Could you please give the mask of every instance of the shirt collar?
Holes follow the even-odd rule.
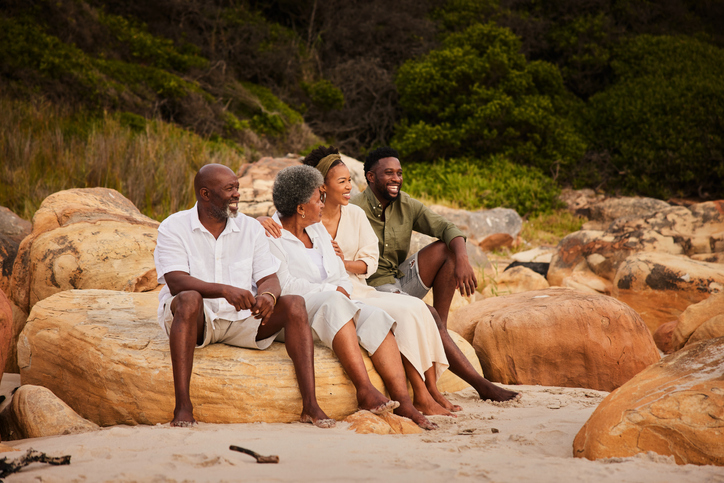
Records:
[[[201,223],[198,214],[198,201],[191,210],[191,221],[192,231],[200,230],[205,232],[210,233],[206,227]],[[229,218],[223,231],[220,236],[228,232],[239,232],[240,230],[237,224],[233,222],[230,223],[231,219]]]
[[[381,217],[383,210],[381,203],[377,198],[369,185],[363,192],[364,195],[372,211],[377,217]],[[395,201],[391,201],[388,203],[388,207],[392,205]]]

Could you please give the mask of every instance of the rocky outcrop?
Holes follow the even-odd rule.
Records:
[[[30,233],[32,227],[31,223],[21,218],[7,208],[0,206],[0,290],[9,295],[9,288],[13,265],[17,254],[18,248],[23,239]]]
[[[678,322],[676,319],[659,326],[657,330],[653,334],[653,339],[658,349],[665,354],[669,354],[675,351],[673,344],[673,334]]]
[[[724,377],[722,373],[722,355],[724,351],[724,338],[717,338],[690,346],[665,358],[644,370],[604,399],[577,435],[573,444],[573,456],[595,459],[632,456],[640,453],[651,452],[674,457],[677,464],[724,465]]]
[[[388,413],[378,416],[366,410],[361,410],[347,417],[344,421],[350,423],[349,429],[361,434],[378,434],[382,435],[389,434],[417,434],[424,431],[411,420],[391,413]]]
[[[594,203],[590,204],[588,216],[589,220],[585,225],[585,229],[594,229],[603,230],[607,229],[612,222],[621,219],[631,219],[646,218],[672,207],[668,203],[656,199],[641,197],[622,197],[620,198],[610,198]]]
[[[142,215],[131,202],[115,190],[103,188],[63,190],[46,198],[34,216],[32,233],[21,242],[14,265],[11,281],[12,299],[19,308],[26,312],[38,301],[54,293],[75,288],[91,288],[136,291],[152,290],[157,286],[153,252],[156,242],[158,222]]]
[[[724,325],[721,324],[722,315],[724,315],[724,290],[712,295],[700,302],[689,306],[680,314],[678,321],[672,335],[672,350],[678,350],[684,347],[694,337],[693,342],[717,337],[724,336]],[[697,332],[698,334],[695,339],[694,336]]]
[[[456,225],[465,235],[470,242],[477,245],[490,235],[497,234],[509,234],[514,241],[522,230],[522,219],[515,210],[504,208],[497,208],[489,210],[484,210],[470,211],[450,208],[439,205],[430,205],[430,209]]]
[[[303,157],[294,154],[290,154],[283,158],[264,157],[253,163],[242,165],[237,174],[239,178],[240,185],[239,189],[240,197],[239,210],[246,215],[254,217],[265,216],[271,216],[275,211],[272,198],[272,188],[274,180],[278,172],[287,167],[301,164]],[[364,175],[363,163],[341,153],[342,160],[349,168],[352,181],[352,197],[366,188],[367,184]]]
[[[17,363],[17,343],[19,336],[23,329],[27,320],[28,314],[18,307],[11,299],[10,304],[12,312],[12,325],[10,341],[6,359],[4,372],[9,373],[19,373],[19,369]]]
[[[613,296],[629,305],[640,314],[652,333],[662,324],[677,318],[689,305],[697,303],[724,289],[724,269],[721,265],[695,261],[687,257],[680,257],[662,253],[639,253],[628,258],[620,267],[613,282]]]
[[[154,424],[171,421],[174,402],[173,384],[168,339],[156,321],[157,294],[91,290],[72,290],[56,294],[35,304],[18,344],[18,359],[23,383],[47,387],[83,417],[102,426],[121,424]],[[191,398],[195,406],[195,416],[198,421],[217,423],[286,422],[298,421],[301,411],[301,399],[292,363],[282,343],[275,343],[266,351],[257,351],[216,344],[196,350],[191,385]],[[331,350],[317,344],[315,348],[315,370],[317,394],[320,405],[330,417],[340,420],[358,410],[354,388]],[[383,383],[365,354],[364,358],[372,383],[382,390]]]
[[[22,385],[14,394],[11,402],[0,414],[0,433],[3,441],[81,433],[100,429],[97,425],[81,417],[66,404],[55,396],[51,391],[44,387],[29,385]]]
[[[486,280],[486,285],[482,292],[484,297],[489,297],[520,293],[528,291],[546,289],[549,285],[545,277],[527,267],[521,266],[517,266],[510,269],[506,270],[495,279]]]
[[[508,384],[536,384],[552,386],[579,387],[610,391],[621,385],[647,366],[659,360],[659,355],[650,334],[640,317],[629,307],[611,297],[560,288],[547,289],[491,298],[476,302],[462,311],[455,313],[458,318],[465,317],[469,320],[457,327],[463,336],[470,336],[470,327],[474,326],[473,344],[486,377],[492,381]]]

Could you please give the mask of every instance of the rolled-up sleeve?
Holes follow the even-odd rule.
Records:
[[[359,247],[354,260],[363,261],[367,266],[367,270],[363,278],[368,278],[377,271],[379,256],[379,240],[363,211],[360,210],[355,222],[359,227]]]

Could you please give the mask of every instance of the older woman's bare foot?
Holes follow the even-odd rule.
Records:
[[[520,396],[519,392],[510,391],[497,386],[486,379],[482,379],[483,382],[476,387],[475,388],[481,399],[499,402],[502,402],[514,399]]]
[[[434,390],[429,393],[438,405],[442,406],[446,410],[452,412],[457,412],[462,411],[463,408],[461,406],[452,404],[450,401],[448,401],[435,387]]]
[[[406,417],[410,419],[423,429],[428,430],[435,430],[439,428],[438,425],[430,421],[419,411],[411,404],[403,404],[394,411],[395,414]]]
[[[175,427],[190,427],[196,425],[197,421],[193,417],[193,409],[182,409],[176,408],[174,411],[174,419],[170,422],[170,426]]]
[[[423,398],[416,397],[413,403],[415,408],[419,411],[424,415],[428,416],[433,415],[440,415],[444,416],[457,417],[441,405],[436,402],[429,394],[427,397],[421,397]]]

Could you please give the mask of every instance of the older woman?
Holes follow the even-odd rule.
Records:
[[[393,400],[400,403],[394,412],[409,418],[425,429],[435,429],[435,425],[416,409],[408,393],[404,369],[397,344],[392,333],[396,322],[382,310],[349,299],[352,286],[341,259],[336,256],[331,238],[320,222],[324,203],[320,189],[324,180],[319,171],[308,166],[294,166],[282,170],[275,180],[272,193],[277,212],[274,217],[282,226],[281,237],[270,241],[271,252],[282,262],[278,274],[283,294],[296,294],[304,297],[312,329],[322,342],[333,350],[355,386],[359,407],[379,412],[394,407],[371,383],[359,348],[360,344],[369,353],[373,364],[383,380]]]

